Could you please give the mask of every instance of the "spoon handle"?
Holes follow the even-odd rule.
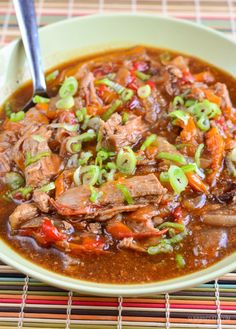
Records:
[[[42,94],[46,92],[46,86],[42,63],[38,32],[34,4],[34,0],[13,0],[19,27],[21,34],[24,46],[25,51],[31,74],[33,83],[34,94]]]

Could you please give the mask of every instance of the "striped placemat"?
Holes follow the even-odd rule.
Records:
[[[52,287],[20,273],[8,266],[0,263],[0,329],[7,328],[42,328],[49,329],[53,328],[78,329],[108,329],[113,328],[122,329],[129,328],[150,329],[154,327],[166,329],[176,328],[181,329],[199,328],[236,329],[236,273],[230,273],[212,282],[193,288],[169,294],[156,295],[148,298],[113,298],[85,296]],[[106,12],[141,12],[163,14],[194,21],[216,29],[236,39],[236,0],[230,0],[178,0],[121,0],[117,1],[107,0],[37,0],[36,5],[38,24],[41,26],[71,17]],[[3,46],[20,35],[11,1],[0,0],[0,46]]]

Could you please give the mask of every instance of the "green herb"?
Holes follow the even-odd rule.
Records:
[[[122,173],[130,175],[134,173],[136,169],[136,165],[137,161],[136,157],[133,151],[130,147],[125,147],[122,149],[120,149],[119,153],[118,153],[116,161],[117,169]]]
[[[51,152],[47,151],[43,151],[45,152],[41,152],[35,155],[36,156],[30,156],[32,155],[28,152],[27,151],[25,162],[25,166],[27,166],[40,160],[41,158],[46,157],[51,155]]]
[[[70,97],[74,96],[76,93],[78,89],[78,82],[75,78],[71,76],[71,77],[66,78],[63,83],[59,90],[59,96],[64,99]]]
[[[36,94],[33,98],[33,102],[36,104],[42,104],[49,103],[50,99],[48,98],[37,95]]]
[[[102,115],[102,119],[105,121],[107,121],[114,112],[122,105],[122,101],[120,100],[115,100],[112,104],[110,108]]]
[[[123,195],[125,200],[129,205],[134,203],[133,200],[132,196],[129,190],[125,185],[121,184],[117,184],[116,187],[121,191]]]
[[[166,152],[161,152],[155,157],[158,159],[163,159],[168,160],[181,164],[186,164],[186,160],[184,156],[180,154],[174,154]]]
[[[156,141],[157,137],[157,135],[155,134],[150,134],[152,135],[148,136],[141,146],[140,150],[141,149],[143,151],[147,148],[154,142]]]
[[[15,112],[11,113],[10,117],[10,121],[15,122],[16,122],[20,121],[24,119],[25,115],[24,111],[18,111],[20,112]]]

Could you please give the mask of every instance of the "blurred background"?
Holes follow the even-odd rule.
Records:
[[[77,16],[82,16],[92,14],[113,12],[117,13],[128,12],[149,13],[153,14],[166,15],[174,17],[181,18],[199,23],[211,27],[236,38],[236,0],[119,0],[115,1],[111,0],[48,0],[35,0],[38,19],[38,24],[42,26],[64,19]],[[13,7],[11,0],[0,0],[0,47],[19,36],[19,33]]]

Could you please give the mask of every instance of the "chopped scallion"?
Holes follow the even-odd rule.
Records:
[[[180,154],[174,154],[166,152],[161,152],[157,155],[157,159],[163,159],[168,160],[181,164],[186,164],[186,160],[184,156]]]
[[[11,113],[10,117],[10,121],[15,122],[17,122],[23,120],[25,118],[25,114],[24,111],[18,111],[20,112],[15,112]]]
[[[199,144],[195,153],[194,160],[195,158],[195,162],[199,169],[201,166],[200,160],[201,154],[204,148],[204,144],[202,143],[203,144]]]
[[[180,254],[177,254],[175,260],[176,258],[176,264],[178,268],[184,268],[186,264],[184,257]]]
[[[136,78],[137,76],[140,80],[145,81],[149,80],[151,76],[152,75],[146,74],[137,70],[135,72]]]
[[[63,98],[61,99],[56,102],[56,108],[59,109],[66,109],[64,110],[72,108],[74,105],[75,104],[74,99],[72,96],[67,96],[69,97]]]
[[[54,182],[50,182],[50,183],[43,186],[38,190],[44,192],[46,193],[50,191],[55,189],[55,183]]]
[[[182,169],[174,165],[171,165],[168,171],[169,178],[170,184],[175,192],[175,193],[179,195],[182,191],[184,191],[186,187],[188,184],[188,180],[184,173]]]
[[[126,202],[130,205],[131,204],[133,204],[133,199],[131,194],[129,190],[125,185],[121,184],[117,184],[116,186],[122,193]]]
[[[172,112],[168,115],[171,117],[176,118],[184,122],[185,125],[187,125],[189,119],[189,115],[185,112],[181,110],[177,110]]]
[[[56,70],[50,73],[46,76],[46,81],[49,82],[54,81],[57,77],[59,74],[59,70]]]
[[[105,121],[107,121],[114,112],[122,105],[122,101],[120,100],[115,100],[112,104],[110,108],[102,115],[102,119]]]
[[[143,151],[147,148],[155,141],[156,141],[157,137],[157,135],[155,134],[150,134],[152,135],[148,136],[141,146],[140,150],[141,149]]]
[[[72,76],[67,78],[66,78],[63,83],[59,90],[59,96],[64,99],[70,97],[74,96],[76,93],[78,89],[78,81]]]
[[[36,104],[42,104],[49,103],[50,99],[48,98],[37,95],[36,94],[33,98],[33,102]]]
[[[116,161],[117,169],[122,173],[130,175],[134,173],[136,169],[136,164],[137,160],[135,155],[133,151],[130,147],[125,147],[122,149],[120,149],[119,153],[118,153]]]
[[[144,99],[150,96],[151,94],[151,87],[149,85],[146,85],[139,87],[137,91],[138,96],[143,99]]]

